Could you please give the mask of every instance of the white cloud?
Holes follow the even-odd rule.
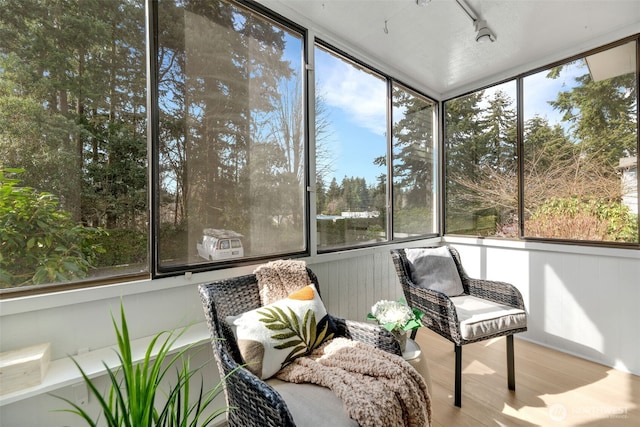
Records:
[[[332,67],[325,67],[320,78],[320,93],[324,98],[328,107],[338,108],[342,113],[346,114],[349,120],[360,126],[368,129],[377,134],[384,134],[386,130],[386,86],[384,81],[369,74],[365,73],[346,63],[339,61],[331,61]]]
[[[525,77],[524,82],[524,106],[525,120],[528,120],[536,114],[542,117],[546,117],[551,125],[563,123],[562,117],[562,113],[554,109],[549,103],[549,101],[556,101],[559,92],[572,90],[577,85],[576,78],[589,72],[585,64],[579,62],[576,64],[571,64],[564,67],[561,74],[557,79],[547,78],[548,70],[544,70],[538,73]]]

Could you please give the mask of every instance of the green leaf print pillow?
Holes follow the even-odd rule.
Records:
[[[313,283],[292,293],[286,298],[254,310],[225,318],[234,331],[240,352],[249,370],[262,379],[268,379],[296,358],[309,354],[324,342],[334,337],[335,329]]]

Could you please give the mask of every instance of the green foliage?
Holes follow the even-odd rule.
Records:
[[[379,239],[384,239],[385,230],[382,226],[378,224],[370,225],[367,229],[367,239],[376,241]]]
[[[64,397],[56,396],[69,404],[73,408],[61,411],[73,413],[84,419],[89,426],[95,427],[105,424],[109,427],[161,427],[203,427],[211,424],[217,417],[226,412],[225,408],[216,409],[208,416],[206,412],[222,389],[222,382],[209,392],[204,392],[201,380],[199,394],[194,398],[190,394],[191,379],[203,368],[190,369],[190,356],[186,353],[194,347],[190,345],[171,356],[171,350],[177,340],[186,332],[187,328],[177,331],[163,331],[154,336],[140,362],[134,362],[124,307],[120,307],[120,327],[112,314],[112,321],[116,335],[118,346],[117,354],[121,367],[115,370],[104,363],[109,380],[109,390],[105,397],[75,359],[71,358],[79,370],[91,394],[98,400],[104,422],[98,423],[100,416],[95,419],[76,403]],[[163,390],[160,383],[165,379],[169,380],[169,374],[174,368],[176,373],[173,385],[169,386],[168,390]],[[160,400],[161,396],[166,399],[163,404]]]
[[[352,244],[360,242],[367,242],[373,240],[379,240],[380,234],[385,229],[380,225],[384,223],[384,218],[381,217],[373,218],[341,218],[334,220],[317,220],[319,245],[324,247],[328,247],[336,245]]]
[[[99,242],[104,251],[96,255],[96,265],[100,267],[115,266],[129,264],[139,264],[147,262],[147,251],[148,233],[145,231],[139,231],[123,229],[116,229],[114,230],[109,230],[108,234],[104,234],[100,236]]]
[[[595,200],[596,199],[584,200],[577,198],[551,198],[542,205],[535,211],[530,219],[525,222],[526,231],[527,235],[540,237],[559,238],[582,240],[601,240],[623,242],[637,242],[638,231],[637,224],[637,216],[632,213],[628,207],[617,201]]]
[[[271,336],[272,339],[285,342],[274,347],[277,349],[285,349],[293,347],[281,365],[284,367],[297,357],[309,354],[324,342],[333,338],[333,333],[328,333],[329,323],[321,321],[320,325],[316,322],[315,313],[311,308],[306,311],[301,321],[293,310],[289,307],[289,315],[282,309],[278,307],[269,307],[257,312],[263,316],[259,320],[264,323],[266,328],[277,333]],[[318,326],[322,327],[318,332]]]
[[[412,208],[402,208],[394,210],[394,230],[411,235],[422,235],[429,231],[434,232],[436,230],[429,230],[431,223],[432,225],[433,211],[428,207],[416,207]]]
[[[1,15],[0,24],[0,167],[20,167],[27,171],[20,178],[23,193],[32,193],[33,198],[45,198],[47,193],[54,194],[75,223],[116,230],[127,229],[134,233],[145,231],[148,223],[147,195],[146,84],[144,61],[144,0],[97,1],[93,0],[0,0]],[[15,286],[81,278],[87,269],[81,259],[67,262],[81,269],[71,275],[56,267],[56,258],[47,257],[47,262],[55,264],[42,267],[36,281],[22,273],[11,285]],[[99,253],[89,249],[84,255],[91,265],[102,266],[136,262],[140,254],[122,263],[124,251],[105,253],[106,258],[90,259]],[[105,240],[105,246],[113,246],[106,233],[93,233],[93,239],[83,240],[88,245]]]
[[[494,236],[499,226],[499,217],[494,210],[486,209],[478,210],[476,210],[456,215],[451,214],[447,216],[447,230],[452,233],[479,236]]]
[[[580,141],[582,150],[613,170],[618,164],[619,159],[636,151],[636,136],[637,130],[635,118],[637,107],[636,80],[636,73],[630,73],[599,81],[594,81],[591,76],[586,65],[579,59],[577,63],[585,73],[575,78],[577,86],[568,91],[559,92],[556,100],[549,103],[563,115],[563,121],[571,123],[572,135],[576,141]],[[551,73],[551,77],[559,77],[562,73],[564,67],[558,67]]]
[[[60,209],[58,200],[52,193],[38,192],[32,188],[18,186],[20,180],[7,177],[7,174],[21,174],[23,169],[0,169],[0,287],[4,288],[65,281],[83,278],[94,264],[96,255],[104,250],[95,242],[96,238],[104,233],[100,230],[83,226],[74,222],[69,212]]]
[[[162,260],[173,259],[179,259],[185,255],[183,254],[195,251],[195,244],[193,248],[189,248],[189,237],[187,220],[176,224],[163,224],[160,230],[160,235],[159,239],[160,243],[160,257]],[[192,236],[196,239],[201,236]]]
[[[497,210],[498,217],[517,210],[517,197],[516,116],[516,104],[503,90],[508,90],[510,84],[505,84],[503,89],[497,91],[492,95],[487,94],[482,90],[447,102],[445,110],[446,131],[445,140],[445,159],[446,179],[445,184],[447,211],[446,232],[474,235],[491,235],[495,233],[495,224],[490,223],[490,217],[478,222],[480,215],[485,216],[482,212],[488,209]]]

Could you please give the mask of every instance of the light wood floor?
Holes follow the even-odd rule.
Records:
[[[421,358],[426,359],[431,378],[432,425],[437,427],[482,426],[640,426],[640,377],[629,374],[516,338],[515,347],[516,391],[509,391],[507,387],[506,370],[506,338],[499,338],[463,346],[462,409],[453,406],[454,362],[454,348],[452,343],[426,328],[420,328],[416,340],[422,350]]]

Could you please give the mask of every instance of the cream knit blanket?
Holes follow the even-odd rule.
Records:
[[[296,383],[311,383],[329,388],[343,401],[348,415],[362,426],[409,427],[422,427],[429,426],[431,421],[431,405],[427,387],[423,378],[410,364],[400,357],[364,343],[343,338],[336,338],[320,346],[309,356],[297,358],[277,374],[278,379]]]
[[[279,300],[285,298],[293,292],[310,284],[309,276],[306,270],[306,265],[305,261],[287,260],[276,260],[259,266],[254,272],[258,280],[258,284],[262,306]]]

